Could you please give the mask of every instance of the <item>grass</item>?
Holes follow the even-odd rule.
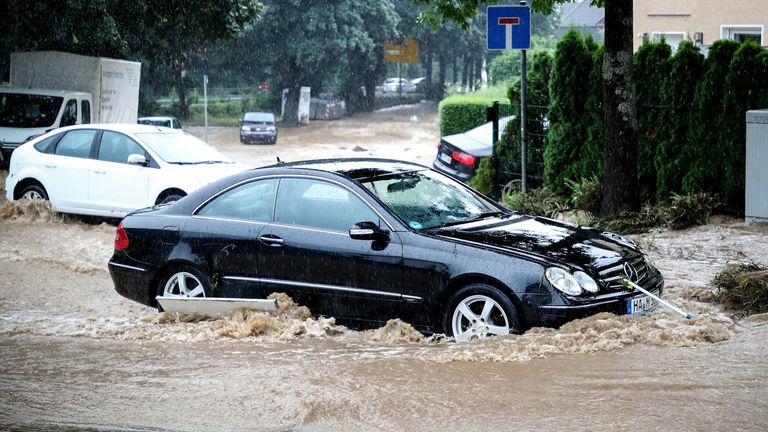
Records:
[[[716,291],[715,299],[729,309],[735,310],[744,315],[763,313],[768,312],[768,269],[754,263],[749,264],[733,264],[728,266],[714,277],[712,284]]]

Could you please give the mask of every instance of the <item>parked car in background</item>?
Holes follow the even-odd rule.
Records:
[[[261,143],[276,144],[278,135],[275,117],[273,113],[259,112],[246,112],[241,122],[240,133],[240,141],[242,144],[255,143]]]
[[[493,122],[487,122],[466,132],[445,136],[441,138],[433,164],[434,169],[450,175],[462,181],[467,181],[473,177],[482,159],[492,154],[493,139],[492,135],[493,129]],[[499,119],[499,138],[500,140],[508,123],[514,116],[508,116]]]
[[[176,129],[184,129],[181,123],[176,117],[170,116],[149,116],[138,118],[137,123],[141,124],[159,126],[171,128]]]
[[[382,93],[397,93],[401,91],[403,93],[408,92],[412,92],[415,88],[413,84],[407,79],[403,78],[387,78],[382,85]]]
[[[413,92],[425,92],[426,78],[427,77],[420,77],[411,80],[411,84],[413,85]]]
[[[5,186],[8,202],[24,198],[49,200],[57,212],[110,217],[121,217],[136,209],[175,201],[213,180],[242,171],[248,167],[231,161],[206,143],[183,131],[138,124],[92,124],[61,128],[25,143],[14,151]]]
[[[651,298],[623,287],[624,278],[660,295],[665,279],[633,241],[620,236],[559,221],[512,212],[456,180],[419,164],[381,159],[350,159],[297,162],[254,169],[211,183],[172,205],[131,213],[117,226],[114,253],[108,265],[116,291],[125,297],[155,307],[159,297],[196,298],[197,305],[220,298],[266,299],[272,292],[284,292],[316,314],[360,327],[380,326],[390,319],[400,318],[424,333],[442,332],[459,340],[521,332],[533,326],[557,326],[567,321],[605,311],[620,314],[641,314],[656,306]]]

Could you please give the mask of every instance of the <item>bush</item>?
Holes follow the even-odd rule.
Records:
[[[768,312],[768,270],[752,262],[751,264],[737,264],[728,266],[714,277],[712,284],[716,290],[715,299],[728,308],[738,310],[745,315]]]
[[[519,212],[528,214],[553,218],[566,209],[566,205],[562,201],[559,196],[549,189],[545,187],[543,188],[533,189],[525,193],[521,191],[514,192],[510,191],[505,191],[502,195],[502,202],[506,207]]]
[[[486,122],[486,108],[492,105],[493,101],[503,101],[506,96],[506,88],[494,88],[483,92],[479,92],[468,94],[456,94],[442,100],[439,105],[439,120],[441,136],[450,135],[467,131]],[[510,110],[508,105],[502,105],[501,108],[500,116],[506,116],[510,115]]]
[[[594,225],[598,228],[620,234],[634,234],[646,232],[652,228],[665,225],[663,215],[659,206],[645,205],[640,212],[623,212],[617,217],[610,219],[596,219]]]
[[[708,223],[712,210],[715,205],[715,201],[712,196],[704,193],[681,195],[673,194],[669,204],[664,207],[664,214],[666,225],[673,229],[679,230]]]
[[[493,168],[491,157],[486,157],[481,160],[475,175],[468,183],[469,186],[484,194],[489,195],[493,192],[493,188],[495,179],[495,172]]]
[[[544,153],[544,185],[561,194],[566,194],[565,179],[578,179],[581,162],[584,138],[587,134],[588,118],[586,111],[585,87],[587,87],[592,70],[593,55],[590,51],[591,44],[587,44],[575,30],[569,30],[557,45],[557,47],[552,65],[549,93],[549,122],[548,141]]]
[[[575,209],[587,212],[593,215],[599,215],[602,204],[602,190],[601,183],[595,175],[593,177],[576,182],[571,180],[566,180],[567,185],[572,191],[570,198],[570,202]]]

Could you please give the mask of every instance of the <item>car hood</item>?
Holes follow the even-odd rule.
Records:
[[[586,268],[601,269],[626,259],[637,257],[641,252],[632,244],[621,236],[605,233],[595,229],[582,227],[545,218],[515,214],[433,230],[434,234],[446,238],[466,241],[512,252],[521,252],[527,255],[534,255],[544,261],[554,262]]]

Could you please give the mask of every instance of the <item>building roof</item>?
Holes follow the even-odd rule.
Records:
[[[561,15],[561,20],[560,27],[604,27],[604,8],[593,7],[590,0],[581,0],[575,2],[562,4]]]

